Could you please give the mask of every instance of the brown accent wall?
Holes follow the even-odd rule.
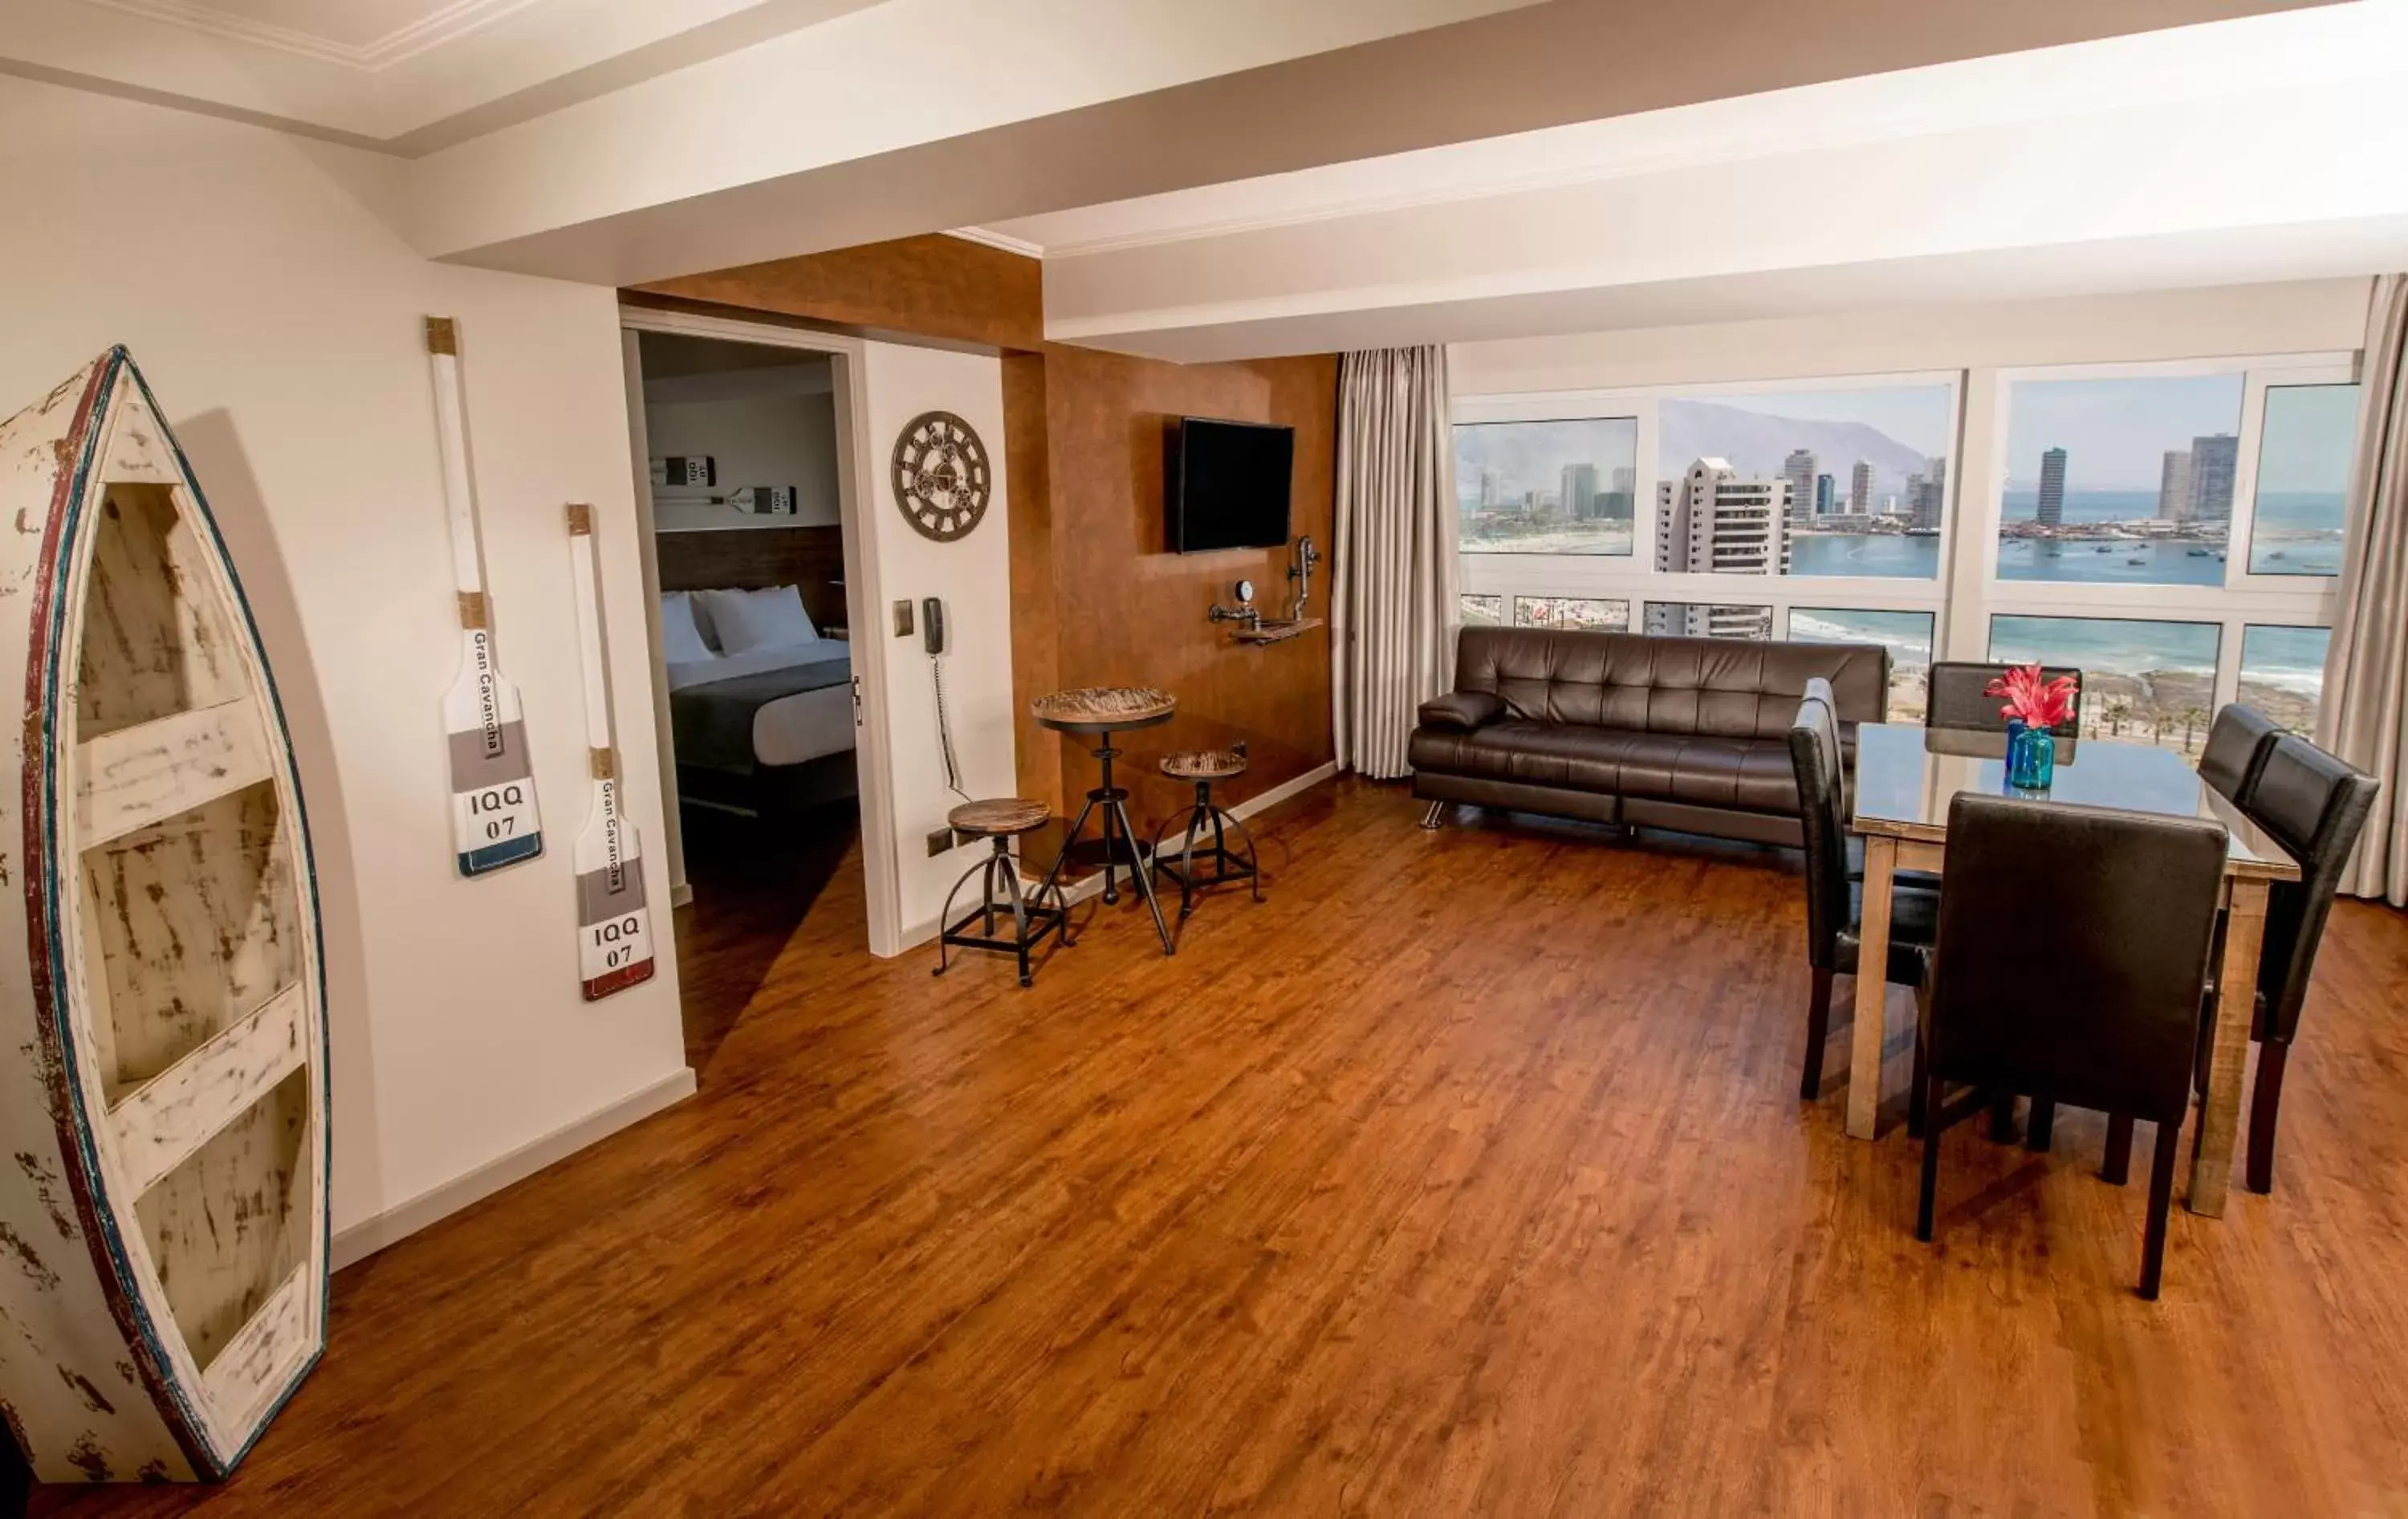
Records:
[[[1310,534],[1327,556],[1332,544],[1336,358],[1328,355],[1192,366],[1056,346],[1046,356],[1046,410],[1056,652],[1054,679],[1061,685],[1127,684],[1158,686],[1180,697],[1180,715],[1170,724],[1125,738],[1140,816],[1164,818],[1192,797],[1192,786],[1160,778],[1154,763],[1167,750],[1249,741],[1249,774],[1219,791],[1239,799],[1292,779],[1331,759],[1330,653],[1326,626],[1271,646],[1240,645],[1206,613],[1241,578],[1255,582],[1258,607],[1276,616],[1287,604],[1289,548],[1176,555],[1164,550],[1163,453],[1166,423],[1182,414],[1281,423],[1297,429],[1290,536]],[[1093,784],[1094,758],[1081,747],[1066,744],[1061,764],[1066,802]],[[1326,556],[1315,573],[1314,611],[1326,610],[1329,564]]]
[[[636,288],[642,294],[789,315],[878,335],[929,337],[1010,349],[1036,350],[1043,345],[1041,264],[1024,255],[942,235],[926,235],[669,279]]]
[[[1042,337],[1041,267],[1036,259],[936,235],[667,280],[642,289],[656,296],[792,316],[888,337],[982,343],[1002,351],[1014,633],[1013,659],[1020,788],[1057,808],[1075,806],[1096,779],[1086,741],[1054,736],[1025,716],[1029,699],[1054,690],[1090,684],[1144,684],[1169,690],[1181,699],[1180,715],[1166,726],[1125,737],[1123,767],[1141,820],[1166,821],[1181,811],[1193,791],[1156,774],[1154,762],[1168,750],[1247,741],[1253,766],[1242,780],[1215,789],[1226,804],[1277,786],[1332,759],[1329,642],[1326,625],[1277,645],[1240,645],[1206,611],[1240,579],[1254,580],[1266,615],[1279,615],[1290,596],[1287,548],[1179,556],[1164,550],[1162,455],[1166,423],[1186,414],[1292,425],[1297,434],[1291,536],[1311,534],[1323,551],[1311,612],[1326,613],[1332,564],[1337,359],[1332,354],[1189,366],[1047,343]]]

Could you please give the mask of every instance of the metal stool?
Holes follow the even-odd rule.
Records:
[[[1241,822],[1211,803],[1211,787],[1213,781],[1232,779],[1244,773],[1248,765],[1243,739],[1227,750],[1180,752],[1163,757],[1158,767],[1164,776],[1195,781],[1197,797],[1185,823],[1182,844],[1176,852],[1167,852],[1160,835],[1153,841],[1150,852],[1154,867],[1181,884],[1180,919],[1190,914],[1196,895],[1216,885],[1246,880],[1254,901],[1261,902],[1256,848]],[[1227,846],[1226,829],[1235,829],[1244,846],[1243,857]],[[1197,849],[1197,841],[1208,829],[1212,842],[1208,848]]]
[[[1016,955],[1020,985],[1032,984],[1031,952],[1050,934],[1060,934],[1066,946],[1067,900],[1051,878],[1032,895],[1024,895],[1010,839],[1042,826],[1052,815],[1045,802],[1001,797],[965,803],[950,810],[947,823],[957,833],[992,838],[993,853],[963,875],[949,893],[940,916],[940,960],[932,975],[940,976],[949,968],[948,949],[955,946]],[[956,922],[951,920],[954,898],[974,875],[982,879],[982,903]],[[1014,929],[1010,937],[996,937],[998,915],[1009,910]],[[1054,905],[1044,905],[1050,888]],[[975,922],[982,932],[968,931]]]

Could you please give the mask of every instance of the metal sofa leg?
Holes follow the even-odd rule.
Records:
[[[1426,830],[1434,830],[1440,827],[1446,803],[1440,800],[1431,800],[1427,805],[1419,825]]]

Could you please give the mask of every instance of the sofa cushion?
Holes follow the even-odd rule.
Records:
[[[1452,691],[1420,705],[1418,710],[1419,724],[1426,727],[1461,732],[1468,732],[1494,721],[1504,712],[1503,702],[1492,694],[1484,692]]]
[[[1793,814],[1797,811],[1796,786],[1785,742],[1633,732],[1581,724],[1505,720],[1466,734],[1424,728],[1413,735],[1408,757],[1414,769],[1732,810]]]
[[[1455,689],[1494,693],[1516,719],[1586,724],[1629,732],[1670,733],[1784,741],[1807,680],[1821,676],[1833,686],[1835,714],[1843,724],[1881,720],[1886,702],[1887,656],[1881,647],[1669,638],[1530,628],[1472,627],[1459,635]]]

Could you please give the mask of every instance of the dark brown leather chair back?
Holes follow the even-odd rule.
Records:
[[[1836,969],[1838,937],[1851,920],[1842,795],[1842,756],[1837,722],[1830,705],[1828,684],[1818,679],[1809,682],[1809,695],[1800,702],[1788,733],[1788,744],[1799,796],[1808,908],[1809,962],[1815,970]]]
[[[2270,753],[2275,738],[2285,730],[2258,709],[2236,702],[2224,706],[2215,716],[2197,767],[2200,779],[2227,799],[2244,804],[2250,788]]]
[[[2176,1125],[2186,1111],[2228,841],[2227,829],[2212,822],[1960,793],[1951,807],[1928,1010],[1929,1067],[1938,1077]]]
[[[1821,677],[1831,682],[1835,718],[1842,724],[1882,721],[1886,710],[1889,658],[1882,646],[1681,638],[1531,628],[1484,626],[1461,629],[1455,689],[1494,693],[1517,720],[1590,724],[1629,731],[1742,738],[1783,738],[1810,679]]]
[[[2299,882],[2274,882],[2270,891],[2258,983],[2266,1004],[2266,1034],[2287,1044],[2295,1036],[2315,956],[2340,881],[2374,801],[2377,782],[2303,738],[2284,732],[2272,740],[2243,809],[2292,855],[2303,874]]]
[[[1929,667],[1927,727],[1964,731],[2006,732],[2007,721],[2001,713],[2002,698],[1985,694],[1989,683],[2004,675],[2007,666],[1996,663],[1936,662]],[[2075,681],[2078,716],[2083,672],[2075,668],[2043,666],[2043,678],[2050,680],[2068,675]]]

